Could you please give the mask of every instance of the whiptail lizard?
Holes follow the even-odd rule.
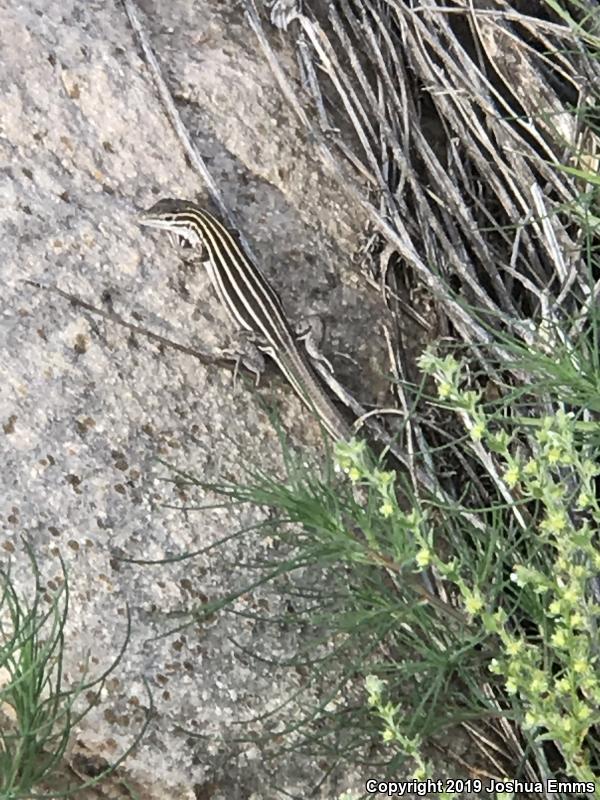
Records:
[[[192,202],[173,199],[162,199],[140,216],[140,224],[167,231],[175,244],[191,247],[207,255],[205,265],[218,297],[236,326],[249,336],[260,352],[266,354],[276,362],[283,374],[305,405],[317,415],[322,425],[334,440],[350,439],[351,429],[328,397],[312,367],[309,358],[287,319],[281,301],[258,267],[228,229],[215,217]]]

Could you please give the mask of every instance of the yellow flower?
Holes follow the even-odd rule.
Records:
[[[542,529],[559,535],[566,527],[567,523],[566,515],[563,509],[557,509],[548,513],[547,517],[541,524]]]
[[[516,464],[509,467],[504,474],[504,478],[509,488],[513,488],[518,483],[520,475],[520,469]]]
[[[580,658],[573,661],[573,671],[577,674],[582,674],[587,672],[589,667],[588,662],[585,660]]]
[[[467,613],[473,616],[480,612],[483,607],[483,602],[481,597],[477,591],[473,593],[469,593],[465,600],[465,606]]]
[[[523,649],[523,641],[516,639],[509,639],[505,645],[506,651],[509,656],[513,657],[519,654]]]
[[[392,515],[394,511],[394,507],[392,503],[387,499],[379,508],[380,514],[385,518],[386,518]]]
[[[580,494],[577,501],[578,508],[584,509],[591,505],[593,501],[592,497],[587,490],[583,490]]]
[[[534,674],[531,680],[529,688],[533,692],[537,694],[543,692],[547,691],[548,687],[546,677],[542,671],[537,670]]]
[[[539,466],[538,462],[534,459],[530,459],[525,466],[524,469],[525,474],[529,476],[533,476],[537,475],[539,470]]]
[[[570,564],[564,556],[559,556],[556,562],[556,569],[560,572],[565,572],[569,568]]]
[[[474,441],[480,441],[483,435],[486,431],[485,421],[477,421],[473,426],[470,433],[471,437]]]
[[[424,372],[429,373],[433,372],[434,369],[440,365],[440,359],[431,350],[427,349],[418,357],[417,362],[418,367]]]
[[[448,398],[452,394],[453,387],[451,383],[447,381],[441,381],[438,386],[438,394],[439,398],[443,400]]]
[[[572,605],[576,604],[580,597],[580,593],[577,586],[571,584],[566,588],[562,594],[563,599],[567,602]]]
[[[375,675],[371,674],[365,677],[365,687],[369,696],[369,702],[373,703],[378,701],[381,697],[381,695],[385,688],[386,683]]]
[[[535,727],[537,724],[537,717],[531,712],[527,712],[525,716],[525,722],[528,727]]]
[[[406,517],[406,523],[410,528],[414,528],[418,527],[424,517],[422,517],[420,513],[414,508]]]
[[[348,470],[348,474],[352,482],[357,482],[360,478],[360,472],[356,467],[352,467]]]
[[[558,446],[554,446],[548,449],[547,456],[548,460],[550,464],[556,464],[560,461],[561,455],[561,450]]]
[[[586,721],[591,716],[591,712],[588,706],[582,705],[577,709],[576,714],[578,720],[582,721]]]
[[[376,469],[373,474],[374,480],[381,488],[385,488],[393,483],[395,478],[395,471],[381,471]]]

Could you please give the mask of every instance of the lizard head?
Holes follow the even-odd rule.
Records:
[[[169,235],[174,245],[185,248],[194,247],[201,245],[201,238],[196,220],[196,216],[200,210],[193,202],[168,198],[162,198],[149,209],[141,214],[138,219],[140,225],[151,227],[166,231]]]

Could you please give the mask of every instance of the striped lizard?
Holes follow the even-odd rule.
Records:
[[[196,249],[207,258],[204,263],[217,295],[235,326],[250,338],[259,351],[274,360],[289,383],[306,406],[316,414],[324,428],[334,440],[350,439],[351,430],[326,393],[311,364],[308,351],[298,343],[302,337],[294,333],[278,296],[257,265],[228,229],[214,216],[192,202],[173,199],[162,199],[140,216],[139,224],[167,231],[175,245]]]

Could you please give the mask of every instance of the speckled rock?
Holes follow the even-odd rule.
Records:
[[[206,480],[240,478],[245,462],[280,469],[276,435],[253,391],[239,384],[234,392],[230,374],[131,333],[48,292],[23,284],[23,279],[52,284],[185,345],[216,351],[226,343],[226,322],[203,273],[181,265],[165,239],[138,229],[135,213],[164,195],[207,199],[170,126],[121,4],[94,0],[31,0],[0,6],[0,205],[2,290],[0,436],[3,489],[0,499],[2,561],[12,560],[16,580],[28,587],[29,571],[21,536],[32,542],[48,592],[61,583],[59,553],[67,566],[71,592],[66,675],[74,681],[89,651],[92,674],[99,674],[116,656],[126,634],[126,606],[132,613],[132,634],[125,656],[96,706],[77,728],[73,749],[113,761],[134,738],[148,705],[142,678],[152,689],[156,714],[149,734],[118,772],[147,798],[269,798],[256,746],[227,744],[240,729],[261,730],[254,719],[298,688],[300,677],[242,657],[235,643],[279,657],[293,651],[298,632],[261,631],[250,618],[222,615],[168,637],[156,638],[182,622],[179,614],[243,585],[247,539],[233,539],[216,551],[164,566],[119,562],[117,555],[151,560],[198,550],[261,518],[258,510],[213,508],[185,513],[172,507],[188,500],[157,459],[163,459]],[[327,351],[348,350],[364,365],[374,357],[364,349],[372,318],[351,263],[365,221],[323,170],[277,90],[269,70],[239,12],[218,0],[145,1],[139,11],[186,123],[231,208],[293,316],[314,311],[332,323]],[[280,379],[268,377],[260,393],[279,409],[285,424],[310,447],[320,434]],[[289,763],[276,781],[301,797],[309,783],[310,767]],[[197,490],[193,502],[209,504],[215,499]],[[238,609],[252,608],[256,598],[241,597]],[[254,547],[269,547],[255,536]]]

